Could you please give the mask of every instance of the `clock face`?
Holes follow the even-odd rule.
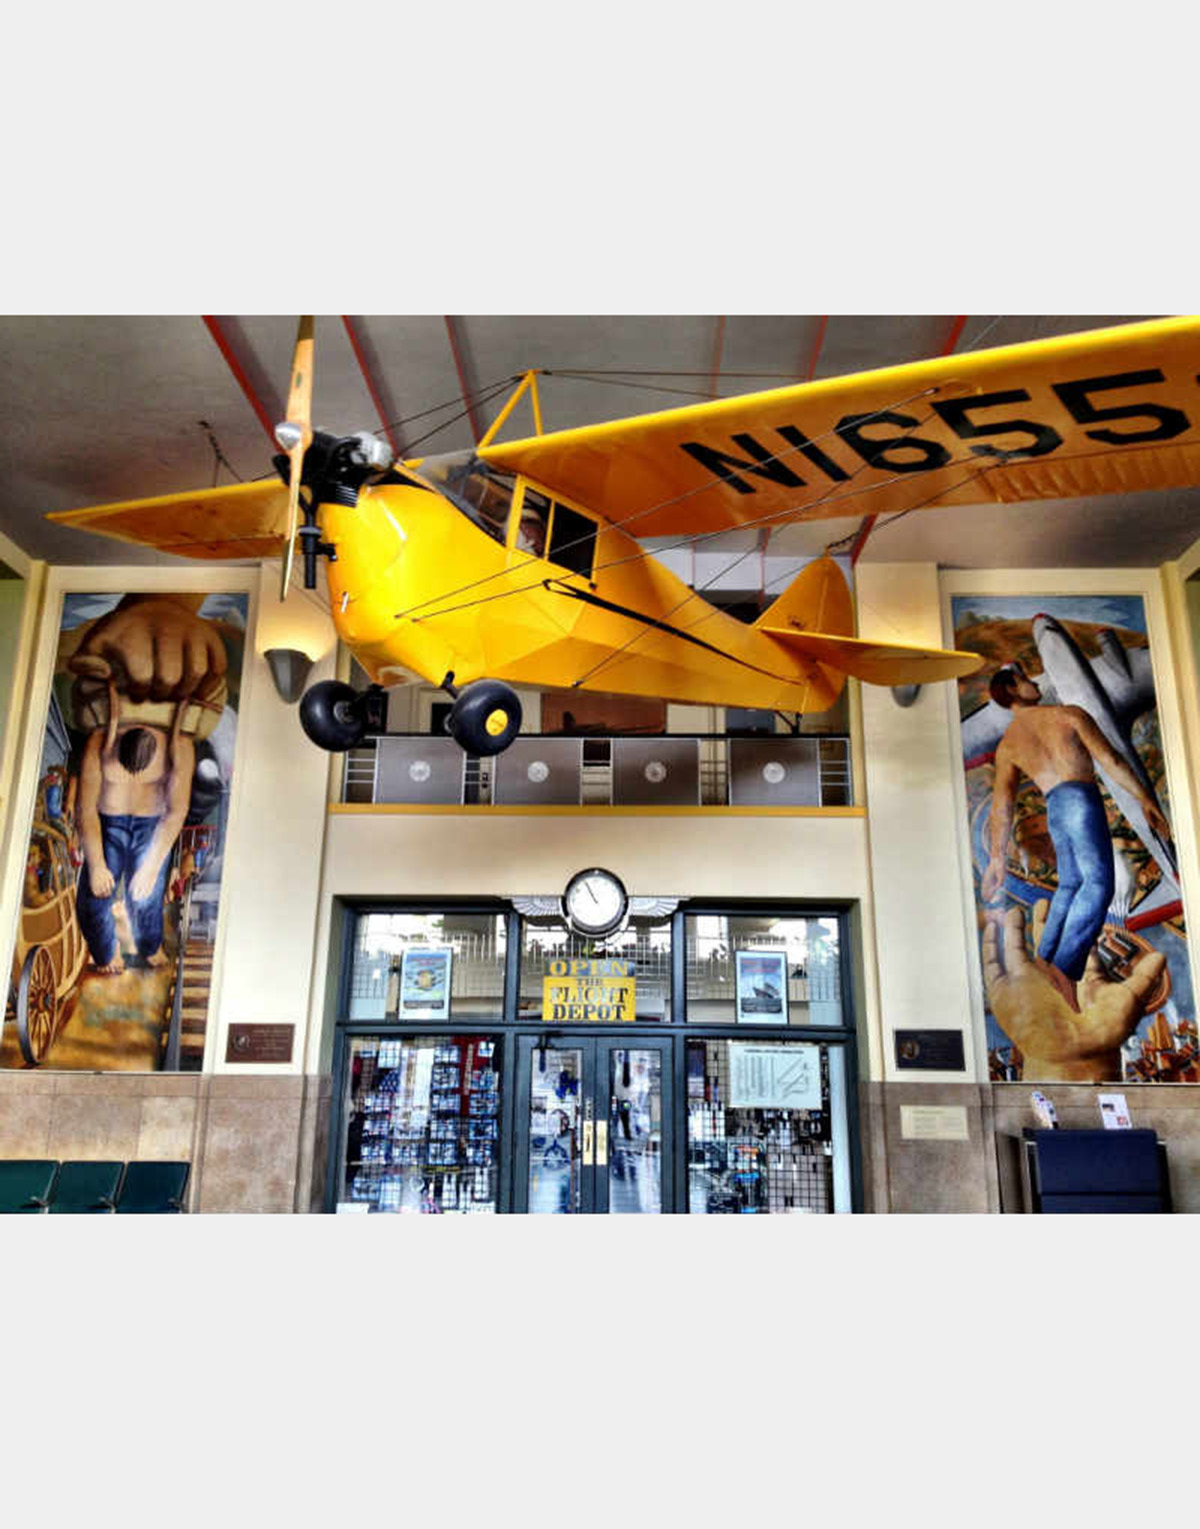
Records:
[[[628,897],[620,880],[610,872],[595,868],[580,872],[569,882],[563,897],[564,910],[571,926],[583,934],[602,935],[616,929],[623,919],[628,908]]]

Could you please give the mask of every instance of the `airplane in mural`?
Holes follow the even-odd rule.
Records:
[[[1044,612],[1032,620],[1033,639],[1044,671],[1023,676],[1040,692],[1043,705],[1080,706],[1092,719],[1158,811],[1163,812],[1162,802],[1133,740],[1133,723],[1157,706],[1149,648],[1127,648],[1112,630],[1097,631],[1099,655],[1089,658],[1062,623]],[[1095,770],[1122,815],[1159,866],[1159,881],[1139,903],[1129,927],[1142,927],[1180,911],[1179,861],[1174,843],[1149,822],[1142,802],[1097,759]],[[1014,716],[1011,710],[990,699],[962,720],[963,768],[972,769],[991,760]],[[982,817],[975,825],[973,852],[980,869],[989,862],[985,823]],[[1009,874],[1006,888],[1022,901],[1039,895]],[[1122,890],[1121,879],[1129,870],[1117,855],[1117,899],[1128,899],[1130,888]]]
[[[1124,647],[1115,632],[1105,629],[1097,634],[1100,655],[1089,659],[1057,618],[1041,612],[1032,620],[1032,634],[1043,668],[1041,675],[1025,676],[1040,692],[1043,704],[1081,707],[1088,714],[1159,810],[1162,806],[1145,765],[1133,742],[1133,723],[1157,705],[1149,649]],[[1095,767],[1108,793],[1159,867],[1162,879],[1140,908],[1143,918],[1158,906],[1173,906],[1181,896],[1178,863],[1174,844],[1151,825],[1141,802],[1098,761]],[[964,766],[968,770],[991,759],[1013,717],[1013,712],[991,699],[964,718],[961,726]],[[977,845],[977,854],[986,862],[986,850]]]
[[[692,545],[736,529],[993,502],[1019,502],[1200,483],[1200,426],[1195,424],[1200,320],[1167,319],[958,355],[786,387],[542,435],[535,372],[528,372],[475,450],[402,462],[369,433],[338,438],[312,428],[313,321],[300,323],[285,423],[277,427],[279,479],[61,512],[53,520],[182,556],[218,560],[281,557],[285,595],[297,542],[309,589],[324,559],[335,628],[373,682],[364,695],[333,679],[311,687],[300,704],[307,736],[329,750],[349,749],[380,724],[382,688],[418,675],[453,696],[448,729],[469,752],[495,755],[516,736],[522,713],[513,685],[566,688],[803,713],[826,710],[850,677],[895,687],[958,678],[981,666],[977,654],[858,639],[846,577],[829,553],[809,563],[751,626],[717,609],[642,547],[639,539],[677,537]],[[523,395],[530,397],[537,435],[502,443],[495,436]]]

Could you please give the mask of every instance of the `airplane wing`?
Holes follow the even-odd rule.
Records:
[[[974,673],[984,661],[978,654],[964,651],[933,649],[765,626],[757,629],[764,634],[818,662],[828,665],[838,671],[872,684],[893,685],[931,683]]]
[[[1084,655],[1067,630],[1054,618],[1042,613],[1033,622],[1034,637],[1046,671],[1051,675],[1060,703],[1084,709],[1153,800],[1157,800],[1153,782],[1130,737],[1128,723],[1119,716],[1108,691],[1108,676]],[[1097,762],[1096,769],[1109,793],[1178,895],[1179,871],[1174,845],[1151,829],[1139,801]],[[1112,649],[1116,637],[1112,633],[1112,642],[1102,645],[1110,676],[1115,667]]]
[[[186,557],[210,560],[257,559],[280,556],[287,528],[288,489],[276,479],[201,490],[47,514],[48,520]]]
[[[986,762],[993,756],[1012,718],[1012,711],[990,699],[961,720],[961,730],[964,768],[969,769]]]
[[[1128,727],[1142,714],[1157,704],[1148,648],[1125,648],[1113,631],[1106,629],[1097,634],[1101,655],[1091,661],[1091,666],[1123,726]]]
[[[928,506],[1037,500],[1200,484],[1200,318],[1174,318],[1099,330],[816,381],[482,448],[480,457],[604,514],[638,537],[714,532],[744,525],[894,512]]]

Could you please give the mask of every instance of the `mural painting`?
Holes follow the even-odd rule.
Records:
[[[0,1067],[98,1070],[198,1070],[202,1065],[249,598],[245,593],[185,594],[65,595],[0,1053]]]
[[[963,595],[951,601],[956,646],[985,655],[986,667],[959,682],[963,751],[985,1000],[990,1077],[995,1081],[1200,1081],[1200,1058],[1187,941],[1143,602],[1133,596],[1017,597]]]

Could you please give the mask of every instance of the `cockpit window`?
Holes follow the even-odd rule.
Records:
[[[545,557],[547,538],[550,521],[551,501],[539,492],[526,487],[522,501],[515,543],[517,549],[538,558]]]
[[[469,451],[427,460],[421,464],[421,473],[478,526],[494,539],[503,544],[506,536],[507,521],[515,487],[515,480],[485,464]]]
[[[596,523],[555,501],[548,558],[590,579],[594,563],[597,528]]]
[[[577,573],[590,577],[594,563],[597,528],[595,523],[557,501],[553,501],[533,488],[526,487],[522,501],[516,536],[516,549],[538,558],[546,558]]]

